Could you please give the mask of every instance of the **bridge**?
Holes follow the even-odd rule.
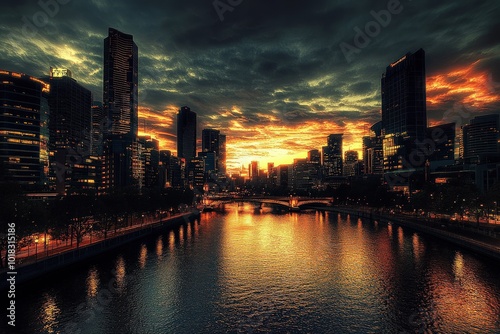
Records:
[[[204,196],[202,203],[205,210],[207,210],[221,207],[223,204],[243,202],[257,203],[261,206],[263,204],[276,205],[288,208],[291,211],[298,211],[309,205],[333,205],[333,198],[310,198],[308,197],[304,198],[289,196],[291,197],[276,197],[272,196],[252,197],[228,196]]]

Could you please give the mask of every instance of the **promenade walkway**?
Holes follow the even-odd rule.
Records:
[[[149,228],[153,225],[182,217],[190,212],[182,212],[184,213],[162,215],[158,217],[149,217],[147,216],[138,218],[132,225],[115,229],[114,228],[108,231],[105,239],[103,233],[99,233],[95,232],[85,235],[77,248],[76,238],[74,236],[72,242],[69,240],[64,241],[49,239],[47,243],[38,241],[38,244],[32,243],[31,245],[23,247],[17,250],[16,255],[16,267],[28,265],[52,256],[57,255],[74,250],[83,248],[100,242],[136,231]],[[6,268],[0,268],[0,273],[6,271]]]

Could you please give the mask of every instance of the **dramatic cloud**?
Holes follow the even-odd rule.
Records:
[[[361,150],[361,138],[372,124],[380,120],[380,78],[386,66],[408,52],[423,48],[427,54],[428,116],[430,125],[439,123],[447,111],[463,107],[472,114],[500,112],[500,44],[498,39],[500,3],[493,1],[419,1],[401,0],[397,10],[391,14],[395,1],[374,1],[319,0],[309,3],[302,1],[243,1],[232,10],[218,13],[211,1],[159,1],[153,0],[112,2],[104,0],[74,1],[41,0],[4,2],[0,13],[1,57],[0,68],[38,76],[47,75],[50,66],[70,68],[76,80],[92,90],[95,100],[102,100],[102,67],[103,41],[110,26],[133,35],[139,49],[140,132],[156,135],[163,148],[175,150],[175,115],[179,107],[186,105],[198,113],[199,128],[217,128],[227,134],[228,164],[233,170],[250,161],[289,163],[295,158],[306,157],[306,150],[322,148],[329,133],[344,133],[345,149]],[[340,45],[349,45],[356,50],[347,54]],[[360,31],[367,35],[363,41],[358,35]]]

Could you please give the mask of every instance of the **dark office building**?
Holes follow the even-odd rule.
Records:
[[[286,188],[289,186],[289,172],[293,167],[293,165],[279,165],[277,168],[277,184],[279,187]]]
[[[498,161],[498,157],[500,153],[500,118],[498,114],[478,116],[472,119],[469,124],[463,127],[463,134],[464,156],[465,161],[473,163],[483,163],[493,161]]]
[[[51,180],[55,186],[54,190],[61,194],[66,194],[71,187],[73,192],[80,188],[81,180],[89,180],[90,185],[83,188],[95,187],[95,179],[90,176],[86,178],[83,173],[87,170],[94,174],[95,166],[89,167],[81,167],[87,163],[87,158],[91,155],[92,103],[92,93],[72,78],[69,70],[56,69],[50,68],[50,85],[51,89],[48,101],[50,109],[49,118],[49,126],[50,138],[49,143],[51,166]],[[77,174],[75,166],[80,170]]]
[[[379,174],[383,174],[383,139],[381,133],[382,127],[382,123],[381,121],[374,124],[370,129],[370,135],[363,137],[363,160],[364,174],[372,175]]]
[[[428,155],[428,159],[432,162],[436,161],[448,162],[449,164],[453,164],[455,160],[455,133],[456,123],[448,123],[434,126],[427,129],[427,138],[431,140],[432,144],[430,144]]]
[[[177,117],[177,156],[180,158],[185,158],[187,162],[196,157],[196,130],[197,122],[196,120],[197,116],[195,112],[191,111],[189,107],[185,106],[178,111]]]
[[[49,93],[49,85],[45,82],[33,77],[19,73],[0,70],[0,182],[18,182],[26,191],[39,190],[43,177],[43,167],[41,159],[41,115],[47,112],[48,104],[44,94]]]
[[[359,157],[357,151],[350,150],[345,152],[344,166],[344,170],[343,172],[344,176],[354,176],[359,175],[358,164]]]
[[[322,147],[322,156],[323,174],[325,178],[337,176],[342,176],[343,170],[343,159],[342,152],[343,134],[332,134],[328,136],[327,142],[327,146]]]
[[[310,162],[314,162],[318,163],[318,166],[321,162],[321,153],[319,152],[320,151],[315,149],[313,150],[308,151],[308,155],[307,160]]]
[[[384,173],[423,167],[424,164],[416,166],[414,162],[417,159],[410,159],[409,155],[417,149],[416,141],[422,142],[425,138],[427,121],[426,110],[426,86],[425,63],[425,51],[420,49],[414,53],[409,53],[387,67],[381,81],[382,101],[382,124],[384,159]],[[425,160],[418,158],[418,162]]]
[[[224,175],[226,175],[227,169],[227,160],[226,139],[226,135],[224,134],[220,134],[219,139],[219,149],[218,166],[219,174]]]
[[[142,157],[144,172],[144,186],[147,188],[155,188],[159,187],[159,166],[160,160],[159,141],[155,139],[150,136],[144,136],[139,138],[142,145]]]
[[[200,191],[202,190],[205,183],[205,168],[204,161],[203,157],[196,157],[189,161],[187,170],[188,172],[188,183],[191,189],[196,189]]]
[[[211,129],[203,129],[202,132],[202,152],[215,152],[218,157],[220,150],[220,145],[219,147],[220,141],[220,132],[219,130]]]
[[[108,124],[107,118],[105,114],[104,115],[104,110],[101,102],[94,101],[91,108],[92,112],[91,147],[91,154],[95,156],[101,156],[103,152],[104,135],[105,135]]]
[[[217,172],[216,171],[217,161],[216,153],[211,151],[210,152],[206,151],[207,152],[198,152],[198,157],[203,159],[204,161],[204,166],[206,175]]]

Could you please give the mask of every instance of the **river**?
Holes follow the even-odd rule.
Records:
[[[255,209],[249,204],[244,206],[228,205],[224,213],[202,213],[200,220],[165,234],[147,238],[88,261],[18,287],[16,297],[16,331],[22,333],[292,333],[500,333],[500,267],[498,263],[474,254],[443,241],[389,224],[351,219],[329,212],[314,211],[297,213],[275,212],[270,208]]]

